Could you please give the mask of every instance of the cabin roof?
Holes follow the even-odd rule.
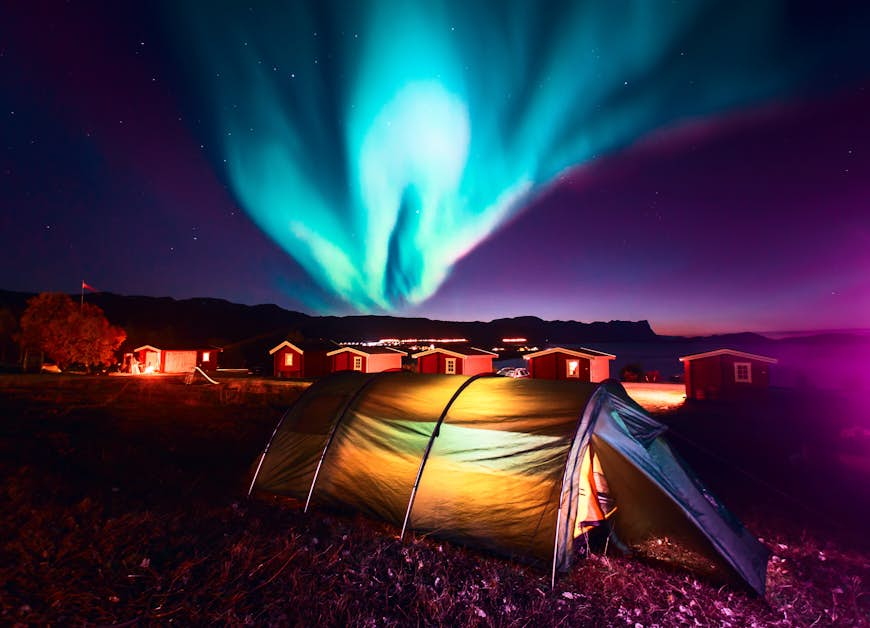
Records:
[[[314,339],[310,340],[304,340],[292,342],[286,339],[268,351],[270,356],[283,348],[289,348],[300,354],[307,352],[330,351],[338,347],[336,343],[332,341],[320,339]]]
[[[527,360],[554,353],[562,353],[576,357],[591,358],[603,357],[609,360],[615,359],[615,355],[583,347],[578,348],[552,347],[543,350],[527,354],[523,357]]]
[[[779,361],[775,358],[724,348],[711,351],[679,357],[679,361],[683,362],[722,355],[731,355],[737,357],[775,364]]]
[[[344,352],[349,352],[365,356],[370,355],[397,354],[404,356],[407,352],[383,346],[364,346],[358,347],[342,346],[327,353],[328,356],[332,356]]]
[[[441,353],[459,358],[465,358],[475,356],[490,356],[497,357],[498,354],[475,347],[460,347],[449,349],[442,347],[435,347],[424,351],[413,354],[411,358],[418,358],[437,353]]]
[[[222,351],[223,348],[211,345],[186,345],[178,344],[162,345],[158,347],[148,344],[133,349],[133,352],[137,352],[147,350],[158,352],[173,351]]]

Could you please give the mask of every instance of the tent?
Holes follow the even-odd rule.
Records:
[[[309,507],[349,508],[389,522],[405,531],[413,529],[545,567],[554,575],[569,568],[575,544],[591,526],[607,525],[621,546],[694,569],[722,582],[744,582],[761,596],[764,592],[768,552],[677,459],[661,435],[665,427],[651,418],[612,380],[599,384],[486,376],[425,375],[402,372],[367,374],[344,372],[320,380],[311,386],[283,416],[259,460],[250,489],[294,497]]]

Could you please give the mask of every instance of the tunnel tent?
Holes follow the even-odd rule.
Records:
[[[662,436],[665,428],[630,399],[618,382],[590,383],[477,376],[423,375],[402,372],[369,374],[343,372],[315,382],[283,416],[256,467],[250,489],[293,497],[310,505],[356,510],[406,529],[416,530],[551,569],[553,574],[569,569],[575,543],[589,527],[606,523],[623,546],[654,559],[687,567],[720,581],[745,583],[761,596],[764,592],[768,552],[675,456]]]

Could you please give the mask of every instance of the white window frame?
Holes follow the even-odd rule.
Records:
[[[284,366],[293,366],[293,353],[288,351],[284,355]]]
[[[363,360],[362,356],[357,355],[353,355],[353,371],[362,371],[363,367]]]
[[[734,379],[736,383],[752,383],[752,367],[751,362],[735,362],[733,366],[734,366]],[[741,378],[739,374],[740,370],[740,367],[746,367],[746,378]]]
[[[456,358],[445,358],[445,374],[456,374]]]
[[[575,379],[580,379],[580,363],[579,358],[575,360],[566,360],[566,378]],[[571,364],[577,365],[572,375],[571,371]]]

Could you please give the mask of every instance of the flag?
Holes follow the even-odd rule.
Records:
[[[88,289],[86,290],[97,292],[98,290],[92,286],[88,284],[83,280],[82,281],[82,290]]]

